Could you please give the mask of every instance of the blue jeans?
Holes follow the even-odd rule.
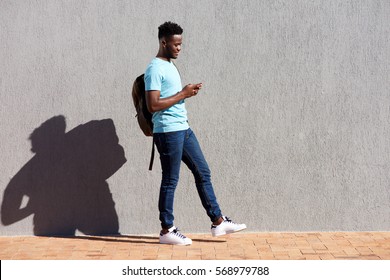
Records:
[[[174,217],[173,213],[174,195],[176,187],[178,183],[181,161],[185,163],[192,172],[195,178],[195,184],[203,206],[212,222],[218,220],[222,215],[218,204],[216,198],[211,181],[210,171],[195,135],[191,129],[188,130],[164,133],[154,133],[154,140],[157,148],[160,154],[160,158],[162,169],[162,178],[160,190],[159,201],[160,220],[163,228],[169,228],[173,225]]]

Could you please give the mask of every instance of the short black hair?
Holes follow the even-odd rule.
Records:
[[[158,38],[161,39],[161,38],[176,35],[180,35],[183,33],[183,29],[177,24],[169,21],[162,24],[158,27]]]

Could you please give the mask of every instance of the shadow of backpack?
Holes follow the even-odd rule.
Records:
[[[144,73],[136,78],[133,84],[132,93],[133,102],[136,110],[136,116],[139,126],[143,132],[145,136],[149,136],[153,137],[153,127],[152,116],[153,114],[148,111],[146,103],[144,75]],[[152,150],[150,162],[149,166],[149,170],[152,170],[153,163],[155,150],[154,142],[152,139]]]

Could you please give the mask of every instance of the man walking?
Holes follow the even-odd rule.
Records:
[[[166,22],[159,26],[158,36],[159,40],[159,50],[156,57],[149,64],[145,73],[145,86],[147,106],[149,111],[153,114],[153,133],[154,141],[159,152],[162,169],[162,178],[159,197],[159,204],[160,218],[162,229],[160,233],[160,243],[178,245],[192,245],[192,240],[181,234],[174,225],[173,207],[175,190],[178,183],[181,161],[183,161],[192,172],[195,178],[196,187],[203,206],[212,223],[211,232],[213,236],[219,236],[245,229],[247,225],[233,223],[230,219],[222,215],[213,188],[210,177],[210,171],[194,133],[189,127],[184,99],[195,96],[202,87],[202,83],[189,84],[182,88],[180,75],[172,60],[177,58],[181,50],[183,29],[178,24],[170,22]]]

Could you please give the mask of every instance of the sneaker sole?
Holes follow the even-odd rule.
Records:
[[[165,242],[167,243],[161,242],[159,242],[160,244],[171,245],[186,246],[192,245],[192,241],[191,243],[181,243],[177,244],[171,243]]]
[[[213,237],[217,237],[225,235],[239,232],[244,230],[248,227],[244,226],[246,227],[233,231],[234,230],[230,231],[227,231],[216,234],[213,233],[212,235]]]

